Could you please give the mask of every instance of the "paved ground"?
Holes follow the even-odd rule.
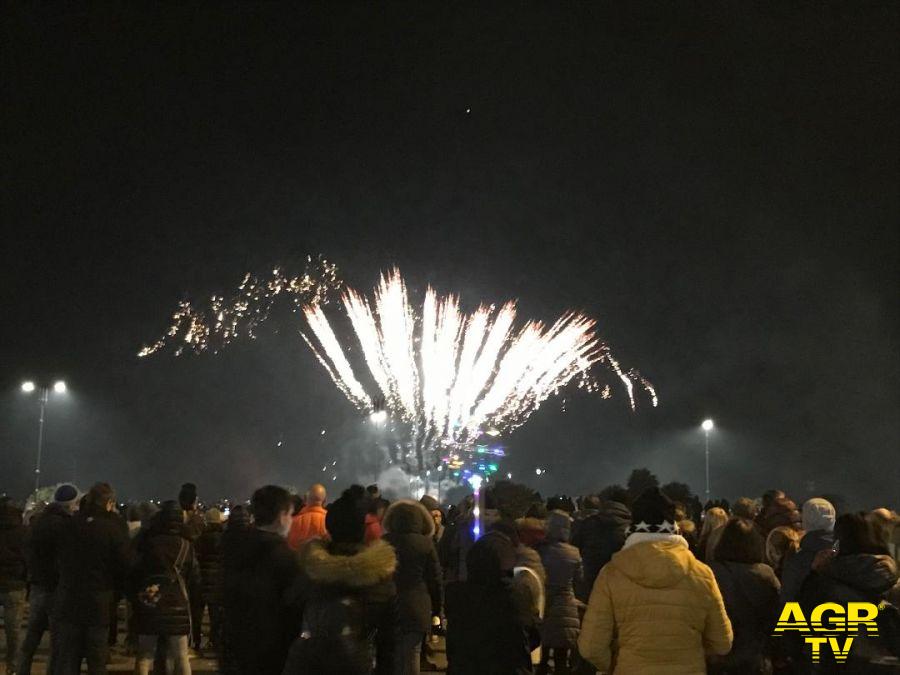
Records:
[[[119,630],[119,645],[113,648],[111,655],[112,659],[108,667],[109,672],[114,673],[133,672],[134,658],[127,655],[123,646],[125,635],[124,617],[120,617]],[[216,662],[214,658],[197,658],[191,660],[192,672],[199,675],[213,675],[218,673]],[[46,635],[36,657],[32,670],[32,675],[46,675],[48,640]],[[429,657],[431,661],[444,668],[446,667],[446,660],[443,638],[432,644],[433,652]],[[0,675],[7,675],[5,660],[6,655],[5,634],[0,631],[4,635],[0,652]],[[204,636],[208,627],[205,620],[204,625]],[[124,604],[120,609],[120,614],[124,614]],[[23,638],[25,629],[23,625]]]

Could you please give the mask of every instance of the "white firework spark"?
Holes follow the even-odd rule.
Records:
[[[589,386],[588,370],[596,363],[605,362],[624,383],[633,409],[635,381],[649,392],[654,407],[657,402],[653,386],[634,371],[624,372],[606,345],[595,335],[595,321],[580,313],[568,312],[549,327],[538,321],[530,321],[515,331],[516,307],[511,301],[498,309],[482,305],[467,317],[461,310],[457,296],[440,296],[429,287],[418,317],[410,305],[404,281],[396,269],[381,278],[372,303],[350,288],[341,298],[376,391],[367,393],[354,371],[327,318],[319,305],[308,305],[303,311],[320,348],[303,336],[342,393],[360,409],[371,409],[376,399],[383,399],[391,419],[409,428],[408,443],[401,460],[408,471],[420,471],[437,465],[441,448],[468,446],[487,430],[511,431],[523,424],[539,405],[577,377],[581,386]]]

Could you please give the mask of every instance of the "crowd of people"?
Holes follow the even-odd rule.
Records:
[[[58,486],[52,503],[24,514],[10,499],[0,500],[0,600],[4,608],[7,672],[28,675],[45,632],[50,632],[48,674],[76,675],[85,661],[89,674],[106,673],[110,644],[116,644],[119,608],[127,608],[126,645],[134,656],[134,673],[191,673],[191,658],[200,652],[214,654],[224,675],[374,674],[408,675],[438,668],[429,661],[433,635],[446,637],[447,671],[452,675],[519,675],[529,673],[730,673],[895,672],[900,666],[900,584],[897,561],[897,514],[886,509],[838,515],[827,499],[811,498],[799,507],[781,491],[693,508],[650,486],[637,495],[614,491],[573,500],[563,495],[532,503],[519,515],[492,503],[489,493],[479,505],[470,496],[447,510],[432,496],[388,501],[375,486],[351,486],[332,502],[322,485],[313,485],[302,498],[272,484],[257,489],[246,506],[201,509],[195,484],[184,483],[176,500],[119,507],[112,487],[100,482],[82,496],[72,484]],[[800,638],[772,637],[775,622],[785,602],[797,602],[807,611],[822,602],[880,603],[879,634],[860,637],[845,665],[826,658],[814,665]]]

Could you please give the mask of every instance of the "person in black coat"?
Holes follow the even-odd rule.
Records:
[[[135,547],[138,558],[132,576],[132,586],[135,628],[138,636],[138,651],[135,663],[135,675],[149,675],[153,666],[158,640],[166,640],[166,655],[174,661],[174,672],[180,675],[190,675],[191,670],[188,652],[188,637],[191,631],[191,596],[199,593],[199,571],[192,544],[183,535],[184,512],[176,501],[167,501],[153,518],[149,527],[138,535],[135,541]]]
[[[222,514],[216,507],[206,510],[205,516],[206,524],[203,532],[195,542],[196,552],[199,564],[202,590],[201,596],[203,605],[209,608],[210,624],[209,647],[216,648],[220,642],[222,614],[222,539],[224,531]],[[198,645],[200,641],[200,627],[194,624],[195,641]]]
[[[489,532],[475,543],[466,556],[467,580],[447,585],[446,591],[447,643],[448,675],[470,675],[474,673],[489,673],[493,675],[521,675],[533,672],[530,652],[540,644],[539,621],[532,610],[532,600],[528,589],[513,582],[512,574],[516,556],[514,545],[506,536],[498,532]]]
[[[836,515],[833,505],[825,499],[813,498],[804,503],[802,510],[802,525],[805,533],[799,542],[799,550],[784,561],[781,575],[782,587],[781,598],[782,602],[790,602],[795,600],[807,576],[811,573],[813,561],[820,551],[832,549],[834,541],[833,531]]]
[[[293,586],[300,572],[297,556],[287,545],[286,536],[290,528],[292,507],[290,493],[278,486],[270,485],[258,489],[252,497],[251,504],[255,521],[254,527],[237,531],[232,538],[226,531],[223,546],[223,604],[225,612],[223,630],[224,671],[244,675],[281,675],[290,644],[299,632],[300,609],[289,602],[287,591]]]
[[[34,656],[46,631],[50,628],[50,621],[58,579],[57,558],[62,532],[78,505],[78,490],[71,484],[62,484],[56,490],[53,502],[32,520],[26,536],[26,560],[30,582],[29,599],[29,621],[20,656],[18,675],[30,675]],[[47,670],[52,674],[55,660],[52,634]]]
[[[395,651],[395,674],[400,675],[418,675],[420,664],[420,651],[423,640],[431,629],[431,616],[440,615],[442,607],[441,570],[433,538],[435,526],[433,517],[422,503],[409,500],[400,500],[392,504],[385,513],[382,523],[385,533],[383,539],[393,546],[397,554],[398,564],[395,575],[398,597],[398,620]]]
[[[600,570],[623,545],[626,537],[626,531],[631,523],[631,513],[625,504],[614,501],[604,501],[597,513],[582,520],[573,535],[572,542],[581,552],[583,564],[583,578],[576,588],[576,595],[583,603],[588,600],[595,580]]]
[[[59,582],[56,593],[53,614],[53,635],[57,659],[57,672],[53,675],[78,675],[83,658],[87,662],[88,674],[94,675],[106,673],[109,625],[114,618],[110,612],[116,592],[124,590],[133,562],[133,556],[125,522],[114,513],[116,495],[107,483],[96,483],[84,498],[80,511],[67,522],[62,530],[58,556]]]
[[[283,675],[368,675],[373,672],[382,675],[392,674],[395,662],[393,653],[398,615],[394,573],[397,568],[397,558],[391,545],[382,539],[365,545],[365,519],[370,501],[361,486],[353,486],[329,506],[325,524],[331,541],[311,540],[300,549],[302,573],[295,591],[303,606],[302,630],[292,648]]]
[[[845,605],[850,602],[866,602],[878,605],[883,600],[900,607],[900,575],[896,561],[889,555],[887,547],[880,534],[863,512],[838,517],[833,528],[838,551],[822,551],[813,564],[813,572],[806,579],[797,598],[807,618],[815,606],[827,602]],[[853,674],[887,672],[896,672],[895,667],[878,665],[890,657],[900,657],[900,645],[896,644],[897,634],[888,635],[879,627],[879,636],[862,635],[855,638],[847,662],[837,665],[831,654],[823,652],[820,664],[810,664],[808,649],[803,649],[801,658],[810,672]]]
[[[732,650],[728,655],[710,660],[707,672],[721,675],[730,674],[762,675],[771,672],[772,666],[768,646],[769,638],[780,608],[779,597],[780,584],[772,568],[765,563],[765,543],[753,522],[742,518],[731,518],[724,527],[710,566],[716,578],[734,634]]]
[[[15,673],[20,649],[21,625],[24,612],[26,596],[25,528],[22,523],[22,511],[9,500],[5,498],[0,501],[0,602],[3,606],[6,641],[6,663],[8,673]]]

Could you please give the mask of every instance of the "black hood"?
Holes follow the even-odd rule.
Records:
[[[863,593],[881,595],[893,588],[898,582],[898,573],[897,564],[891,556],[887,555],[863,554],[836,556],[824,571],[826,575]]]
[[[815,530],[806,533],[802,538],[800,544],[801,550],[815,553],[833,546],[834,538],[833,533],[825,530]]]
[[[596,517],[604,520],[608,520],[627,524],[631,522],[632,516],[631,511],[622,503],[614,501],[606,501],[603,505]]]
[[[1,505],[0,506],[0,529],[12,529],[23,525],[22,513],[13,503],[6,503]]]

